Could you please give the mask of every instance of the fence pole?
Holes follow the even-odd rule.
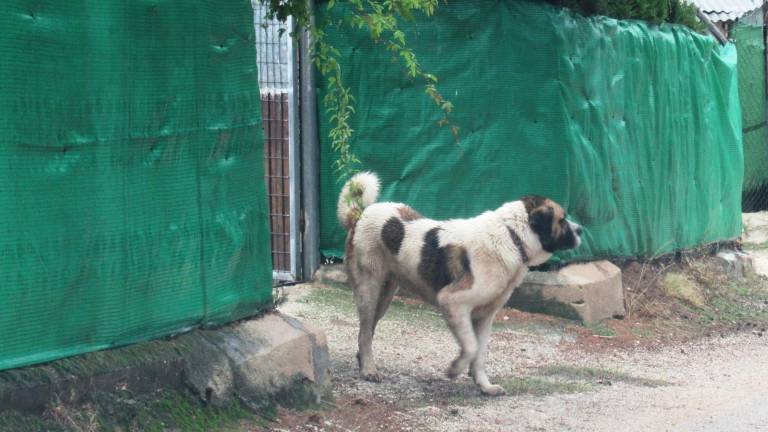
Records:
[[[768,23],[766,23],[766,17],[768,17],[768,1],[763,1],[762,6],[762,18],[763,40],[763,56],[765,76],[764,77],[765,85],[765,94],[767,105],[768,107]],[[766,116],[765,120],[768,121],[768,109],[766,109]]]
[[[706,15],[699,9],[697,8],[696,12],[699,19],[705,24],[712,35],[723,45],[727,44],[728,40],[726,36],[722,33],[718,27],[710,21]]]
[[[314,66],[311,60],[311,35],[305,28],[302,32],[300,40],[300,113],[302,208],[301,213],[303,221],[302,226],[302,280],[309,280],[320,265],[319,223],[319,145],[317,124],[316,93]],[[314,25],[314,0],[309,0],[308,4],[310,11],[310,23]]]

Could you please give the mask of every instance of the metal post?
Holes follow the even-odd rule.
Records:
[[[300,268],[300,244],[299,223],[301,206],[299,202],[300,192],[300,158],[299,127],[300,123],[298,114],[299,88],[297,53],[297,41],[288,35],[295,30],[292,16],[286,22],[288,34],[282,36],[287,42],[287,55],[289,91],[288,95],[289,101],[288,105],[289,127],[289,191],[290,235],[290,272],[292,282],[301,279]]]
[[[310,280],[320,263],[319,227],[319,145],[317,124],[316,91],[314,69],[310,54],[311,38],[309,31],[304,29],[300,39],[300,121],[302,205],[301,211],[302,221],[302,267],[301,272],[303,280]],[[310,20],[314,25],[314,1],[309,0],[308,4],[311,16]]]
[[[763,32],[763,53],[764,71],[764,75],[763,79],[765,86],[765,98],[768,107],[768,23],[765,21],[768,16],[768,1],[763,1],[761,9],[762,26]],[[766,110],[765,116],[765,120],[768,121],[768,110]]]
[[[723,45],[727,44],[728,40],[727,38],[716,25],[711,22],[708,18],[701,10],[697,8],[697,17],[705,24],[712,35]]]

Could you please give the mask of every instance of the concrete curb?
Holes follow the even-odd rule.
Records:
[[[149,341],[122,348],[91,353],[40,365],[0,372],[0,411],[13,410],[25,413],[40,413],[53,402],[76,404],[86,402],[93,393],[113,391],[117,388],[129,390],[135,394],[147,394],[159,390],[191,390],[209,404],[224,405],[238,398],[254,410],[271,405],[293,406],[319,402],[329,391],[329,357],[325,336],[319,329],[280,313],[269,313],[259,318],[240,322],[214,330],[196,330],[174,339]]]

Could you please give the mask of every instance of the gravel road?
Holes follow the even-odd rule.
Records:
[[[567,326],[558,321],[533,323],[514,319],[495,326],[490,345],[488,374],[507,388],[509,395],[497,398],[481,397],[467,376],[450,382],[442,374],[458,349],[440,317],[429,307],[398,301],[379,325],[373,346],[386,381],[376,384],[358,380],[355,360],[356,344],[356,318],[351,296],[345,289],[315,285],[300,285],[290,290],[289,301],[280,308],[285,312],[319,325],[329,337],[336,406],[316,413],[283,412],[278,430],[317,431],[380,430],[477,431],[768,431],[768,335],[758,336],[759,329],[723,338],[719,335],[683,345],[667,342],[620,349],[589,349]]]

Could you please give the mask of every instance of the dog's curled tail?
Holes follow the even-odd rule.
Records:
[[[360,217],[364,209],[377,201],[379,193],[380,184],[378,176],[371,172],[361,172],[356,174],[345,183],[340,194],[337,207],[337,215],[341,224],[345,229],[350,230],[355,224]]]

